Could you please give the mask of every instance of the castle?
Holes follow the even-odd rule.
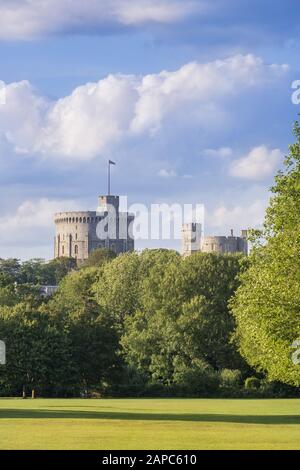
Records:
[[[108,195],[99,197],[97,211],[78,211],[55,213],[55,224],[56,230],[54,244],[54,258],[71,257],[76,259],[78,264],[86,260],[91,252],[98,248],[107,248],[118,254],[134,250],[135,246],[133,232],[134,215],[127,212],[119,212],[119,196]],[[247,230],[242,230],[241,236],[234,236],[232,229],[230,236],[202,236],[202,223],[187,223],[182,225],[182,255],[187,256],[199,251],[207,253],[241,253],[248,254]]]
[[[182,225],[182,255],[187,256],[199,251],[207,253],[243,253],[247,255],[248,253],[247,230],[242,230],[241,236],[234,236],[232,229],[230,235],[231,236],[202,236],[202,223],[188,223]]]
[[[107,248],[118,254],[134,250],[134,239],[132,233],[132,226],[134,219],[134,215],[127,212],[120,212],[119,207],[119,196],[108,195],[99,197],[97,211],[78,211],[55,213],[55,226],[56,230],[54,244],[54,257],[71,257],[76,258],[78,265],[87,259],[92,251],[98,248]]]

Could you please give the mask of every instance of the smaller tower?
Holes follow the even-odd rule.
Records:
[[[100,195],[98,199],[98,212],[109,212],[110,208],[114,208],[114,209],[117,215],[119,212],[119,196],[107,195]]]
[[[202,239],[202,223],[187,223],[182,226],[182,256],[188,256],[198,251],[200,251],[201,247]]]

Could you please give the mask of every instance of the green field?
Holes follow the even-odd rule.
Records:
[[[300,399],[258,400],[200,399],[52,399],[0,399],[0,449],[7,449],[300,449]]]

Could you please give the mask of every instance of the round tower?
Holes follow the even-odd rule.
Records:
[[[87,259],[90,252],[98,248],[102,248],[107,247],[118,254],[124,252],[134,250],[134,241],[130,229],[134,219],[134,216],[125,212],[119,212],[119,200],[118,196],[100,196],[98,211],[76,211],[55,213],[55,228],[54,257],[73,257],[80,263]],[[99,227],[102,222],[102,229],[105,221],[115,224],[116,229],[113,235],[100,235]],[[109,204],[112,204],[115,210],[112,217],[109,209]]]

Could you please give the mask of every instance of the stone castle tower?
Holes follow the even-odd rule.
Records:
[[[247,230],[242,230],[241,236],[234,236],[232,229],[230,236],[202,236],[202,225],[199,223],[188,223],[182,225],[182,255],[187,256],[199,251],[207,253],[243,253],[247,255],[248,253]]]
[[[55,214],[55,227],[56,229],[54,247],[54,257],[73,257],[80,263],[87,259],[90,253],[97,248],[108,248],[118,254],[134,250],[134,239],[132,233],[132,227],[135,215],[119,211],[119,196],[108,195],[99,197],[98,207],[97,211],[63,212]]]
[[[190,255],[198,251],[200,251],[202,239],[202,223],[186,223],[182,225],[182,252],[183,256]]]

